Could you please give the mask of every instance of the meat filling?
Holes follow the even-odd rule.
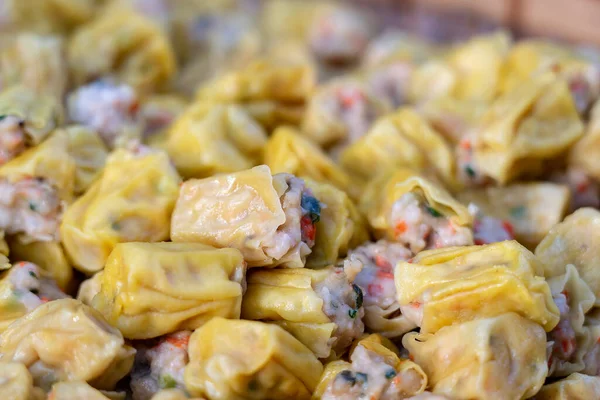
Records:
[[[360,400],[364,399],[375,400],[390,400],[407,399],[419,392],[423,385],[423,377],[413,369],[398,370],[387,362],[382,356],[359,345],[352,354],[351,359],[352,365],[350,369],[342,371],[333,379],[323,395],[322,400]]]
[[[58,228],[64,207],[55,188],[42,178],[26,178],[19,181],[12,183],[4,179],[0,179],[0,229],[9,234],[23,233],[31,238],[41,241],[58,240]]]
[[[376,69],[368,78],[370,87],[377,98],[385,100],[395,108],[399,107],[406,102],[406,91],[413,68],[411,64],[402,62],[398,62]]]
[[[188,343],[191,331],[181,331],[162,337],[154,347],[140,346],[137,350],[134,366],[131,375],[131,387],[134,400],[143,400],[148,399],[160,390],[174,388],[185,390],[184,380],[183,379],[184,369],[189,360],[188,355]]]
[[[24,121],[16,116],[8,115],[0,116],[0,165],[1,165],[9,161],[25,151],[27,138],[24,128]]]
[[[564,291],[552,297],[560,312],[560,320],[558,324],[552,331],[548,333],[548,341],[553,343],[549,360],[550,374],[558,364],[569,361],[575,353],[577,347],[576,334],[570,322],[569,314],[570,308],[568,304],[568,293]]]
[[[351,251],[348,256],[344,261],[344,269],[349,276],[350,280],[360,287],[364,294],[364,304],[366,307],[371,306],[376,306],[386,310],[397,305],[396,294],[393,271],[395,265],[400,261],[406,261],[412,257],[412,252],[399,243],[394,243],[381,240],[375,243],[368,243]]]
[[[84,125],[97,131],[102,138],[109,147],[120,145],[122,141],[127,141],[132,131],[137,130],[138,120],[138,111],[139,105],[137,95],[130,86],[116,84],[109,81],[100,80],[81,87],[72,93],[68,99],[68,108],[69,118],[73,121]]]
[[[364,316],[363,301],[363,294],[361,290],[358,286],[350,284],[347,277],[342,268],[334,268],[331,273],[326,279],[314,287],[315,291],[323,300],[323,311],[337,326],[332,338],[332,350],[338,354],[342,352],[356,339],[364,332],[364,325],[361,318]]]
[[[341,65],[357,62],[365,51],[371,38],[372,32],[367,20],[361,15],[350,9],[340,8],[327,13],[316,19],[309,31],[309,38],[311,49],[318,59],[326,63],[334,65]]]
[[[474,218],[473,233],[474,239],[474,243],[478,245],[488,244],[498,242],[514,239],[514,230],[511,222],[484,215],[475,204],[471,203],[469,206],[469,210]]]
[[[59,289],[54,280],[46,276],[45,272],[36,265],[29,262],[19,262],[12,267],[8,272],[5,278],[10,284],[14,298],[26,308],[27,312],[30,312],[41,305],[49,301],[69,297]]]
[[[285,223],[279,227],[271,240],[266,244],[265,253],[270,257],[276,260],[281,260],[287,254],[294,251],[297,247],[302,260],[310,253],[315,242],[316,230],[316,224],[319,220],[320,216],[320,204],[309,189],[306,188],[302,180],[291,175],[285,180],[289,187],[281,197],[281,204],[286,217]]]
[[[571,210],[573,211],[579,208],[588,207],[600,208],[600,187],[597,182],[588,176],[584,171],[574,168],[570,168],[563,172],[553,174],[550,178],[550,180],[558,183],[566,184],[568,186],[571,193]]]
[[[468,245],[473,243],[471,228],[459,226],[444,216],[438,211],[426,203],[422,197],[414,193],[406,193],[397,200],[392,207],[390,218],[391,223],[394,228],[394,236],[395,240],[408,246],[414,254],[426,249]]]

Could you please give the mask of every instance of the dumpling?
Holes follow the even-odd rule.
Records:
[[[20,234],[22,240],[26,243],[37,241],[58,241],[58,228],[66,205],[73,199],[76,170],[75,162],[68,153],[68,139],[64,131],[57,130],[49,138],[39,145],[26,151],[0,167],[0,186],[4,195],[0,204],[0,209],[4,215],[0,224],[0,228],[10,235]]]
[[[419,253],[409,262],[399,262],[394,274],[400,307],[403,314],[417,324],[423,333],[436,332],[442,327],[479,318],[494,317],[507,312],[514,312],[543,326],[546,331],[551,331],[559,322],[559,311],[554,302],[548,285],[543,277],[543,266],[530,251],[514,241],[506,241],[483,246],[470,246],[431,250]]]
[[[20,84],[37,93],[52,96],[61,101],[67,87],[68,71],[66,62],[64,41],[60,37],[54,36],[39,35],[31,33],[21,33],[12,39],[9,45],[0,51],[0,80],[3,87]]]
[[[315,78],[313,70],[310,66],[302,64],[283,62],[266,58],[256,60],[239,69],[218,77],[202,86],[198,90],[196,98],[203,102],[212,102],[229,104],[234,103],[245,109],[253,118],[257,120],[269,131],[281,124],[299,124],[307,101],[315,85]]]
[[[350,356],[350,362],[340,361],[333,361],[327,365],[318,386],[313,395],[313,400],[335,400],[339,399],[354,400],[366,398],[374,400],[387,399],[407,399],[424,391],[428,383],[427,377],[419,365],[408,359],[403,359],[398,356],[397,350],[386,343],[380,336],[374,334],[366,337],[359,341],[353,349]]]
[[[206,245],[195,243],[138,243],[118,243],[107,259],[100,281],[100,291],[92,300],[93,307],[100,311],[108,321],[122,332],[124,337],[131,339],[143,339],[152,338],[184,329],[195,329],[214,316],[220,316],[228,318],[239,318],[243,290],[245,283],[245,264],[239,251],[234,249],[216,249]]]
[[[391,111],[391,106],[385,102],[377,98],[366,85],[357,79],[350,78],[346,79],[333,80],[319,87],[312,95],[302,123],[302,130],[307,137],[323,147],[329,148],[335,146],[334,153],[338,153],[346,146],[361,138],[368,130],[376,119]]]
[[[329,267],[321,270],[301,269],[252,270],[248,275],[248,288],[242,301],[242,319],[271,321],[285,329],[314,352],[318,358],[338,357],[363,333],[364,327],[362,320],[364,313],[362,306],[363,296],[361,289],[351,284],[341,268]]]
[[[573,373],[566,378],[544,385],[541,389],[532,399],[535,400],[561,400],[584,399],[594,399],[600,397],[600,377],[596,376],[591,376],[578,373]]]
[[[345,256],[349,250],[365,242],[369,239],[366,222],[346,193],[327,183],[321,183],[305,178],[306,185],[319,200],[320,206],[320,214],[315,226],[316,231],[315,242],[312,252],[307,259],[306,266],[310,268],[321,268],[335,264],[339,258]]]
[[[33,385],[33,378],[25,365],[15,362],[0,362],[0,391],[7,399],[16,400],[46,400],[46,395],[43,390]]]
[[[74,267],[88,274],[101,270],[107,257],[117,243],[123,242],[142,241],[155,242],[168,239],[171,215],[179,190],[180,178],[164,152],[150,150],[142,146],[131,150],[120,149],[113,152],[108,158],[102,174],[84,195],[76,200],[65,212],[60,229],[62,243]]]
[[[500,89],[504,92],[512,90],[522,84],[535,75],[550,70],[557,72],[560,78],[566,81],[578,111],[583,114],[587,111],[591,103],[595,101],[600,93],[600,71],[598,67],[567,47],[553,42],[537,40],[522,40],[511,49],[504,66],[503,77]]]
[[[539,173],[542,161],[554,158],[562,154],[584,134],[584,127],[576,109],[571,94],[565,81],[558,79],[554,73],[549,72],[533,77],[495,100],[483,117],[472,144],[473,148],[474,162],[472,166],[476,173],[480,172],[501,184],[505,184],[520,177]]]
[[[284,266],[294,268],[302,268],[315,243],[316,223],[320,217],[321,207],[319,202],[305,185],[304,181],[290,174],[277,174],[272,176],[269,168],[265,165],[226,175],[220,175],[200,180],[191,179],[182,184],[171,222],[171,239],[176,242],[198,242],[218,247],[232,247],[240,250],[249,267],[268,266]]]
[[[10,258],[15,261],[27,261],[37,265],[49,275],[56,283],[60,289],[67,292],[72,289],[73,281],[73,270],[68,260],[61,243],[56,241],[38,241],[30,242],[17,235],[8,239],[10,250]]]
[[[534,248],[555,225],[562,221],[568,210],[571,196],[567,186],[544,182],[532,182],[530,183],[517,183],[502,187],[491,187],[467,190],[457,194],[457,198],[465,205],[472,203],[480,210],[483,215],[501,220],[518,241],[530,248]],[[489,238],[494,233],[489,231],[489,226],[483,218],[476,218],[473,227],[476,244],[492,243]]]
[[[255,321],[231,320],[215,317],[193,333],[189,343],[189,363],[186,367],[184,376],[186,389],[192,396],[204,396],[211,400],[242,400],[250,398],[268,398],[274,400],[309,400],[323,370],[323,366],[309,349],[287,332],[278,326]]]
[[[117,329],[110,326],[97,311],[73,299],[62,299],[49,302],[40,306],[30,313],[11,324],[0,336],[0,360],[4,362],[20,362],[26,365],[33,377],[34,384],[48,391],[53,384],[59,381],[85,381],[100,389],[112,389],[118,381],[128,373],[132,366],[135,350],[124,343],[123,337]]]
[[[544,276],[548,279],[565,274],[567,265],[572,264],[576,267],[582,280],[588,285],[596,297],[596,305],[600,305],[600,276],[597,269],[600,249],[598,245],[600,239],[597,227],[600,222],[600,211],[590,208],[582,208],[567,216],[564,221],[554,226],[535,249],[535,254],[544,266]]]
[[[300,131],[288,126],[280,126],[270,137],[264,148],[264,163],[269,166],[273,173],[290,173],[302,178],[309,178],[332,185],[347,192],[353,197],[358,194],[348,175],[315,144],[304,137]]]
[[[600,101],[596,101],[590,113],[590,119],[586,129],[585,135],[572,146],[568,155],[568,164],[573,167],[582,171],[597,181],[600,181]]]
[[[398,262],[409,260],[414,254],[400,243],[389,242],[384,240],[380,240],[374,243],[366,243],[350,251],[347,258],[343,262],[344,270],[354,284],[361,288],[363,295],[363,306],[365,310],[363,321],[368,331],[378,333],[386,337],[396,338],[417,327],[417,323],[402,315],[398,301],[394,279],[394,268]]]
[[[548,363],[549,369],[549,376],[563,377],[575,372],[582,372],[586,366],[584,358],[591,349],[592,342],[597,342],[589,328],[584,326],[585,315],[593,308],[596,298],[586,283],[581,279],[575,266],[568,264],[564,275],[554,277],[548,280],[554,301],[560,313],[560,320],[557,326],[548,333],[548,340],[552,345]]]
[[[24,86],[17,85],[0,92],[0,166],[22,153],[28,148],[38,145],[49,136],[51,132],[63,122],[64,111],[59,101],[51,96],[38,94]]]
[[[425,119],[410,108],[402,108],[397,111],[378,120],[367,134],[345,149],[340,156],[340,163],[351,175],[365,182],[371,180],[379,174],[388,172],[399,167],[408,167],[424,173],[429,172],[441,178],[449,186],[454,186],[454,164],[452,150],[441,135],[430,126]]]
[[[42,305],[50,301],[69,297],[60,290],[56,283],[48,273],[33,263],[27,262],[18,262],[5,272],[0,280],[0,332],[6,330],[11,323]]]
[[[462,398],[486,400],[500,400],[529,398],[539,391],[544,383],[548,369],[546,359],[546,337],[543,327],[512,312],[491,318],[475,320],[443,328],[435,334],[409,333],[403,337],[402,344],[409,352],[412,360],[423,368],[428,377],[431,390],[436,394],[445,395],[451,398]]]
[[[176,63],[172,48],[165,33],[151,20],[127,8],[119,8],[104,13],[77,31],[70,39],[68,46],[68,60],[71,75],[75,84],[80,85],[102,77],[110,76],[133,87],[140,93],[147,94],[163,87],[167,84],[176,71]]]
[[[196,102],[187,108],[168,130],[165,147],[176,167],[184,178],[201,178],[208,177],[217,173],[229,173],[250,168],[258,163],[262,157],[263,147],[267,141],[267,136],[264,130],[242,107],[235,105],[207,104],[200,102]]]
[[[399,242],[406,245],[415,253],[424,249],[439,248],[453,246],[469,245],[473,243],[471,227],[472,223],[472,217],[465,206],[456,201],[442,186],[408,169],[400,169],[382,174],[371,182],[364,191],[358,208],[365,214],[372,229],[377,237]]]

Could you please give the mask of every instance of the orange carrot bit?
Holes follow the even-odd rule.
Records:
[[[353,106],[355,102],[362,100],[364,98],[363,94],[359,91],[355,90],[350,90],[352,91],[342,91],[339,93],[340,101],[342,105],[342,107],[347,108]]]
[[[403,219],[396,224],[396,225],[394,229],[395,236],[398,236],[406,232],[408,228],[406,223]]]
[[[460,141],[459,145],[462,149],[467,150],[471,150],[472,146],[471,141],[468,139],[464,139]]]
[[[417,301],[412,301],[414,302],[410,302],[409,305],[414,308],[418,308],[421,307],[421,303]]]
[[[181,348],[185,348],[188,346],[189,340],[189,336],[182,337],[168,336],[166,339],[166,341],[176,347]]]
[[[46,303],[50,301],[50,299],[48,297],[42,296],[41,295],[40,300],[44,303]]]
[[[381,270],[378,270],[376,275],[377,275],[378,278],[390,279],[394,279],[394,276],[392,272],[385,271]]]
[[[564,296],[565,296],[568,301],[569,297],[569,294],[568,289],[567,291],[566,289],[561,292]]]
[[[408,358],[412,361],[414,361],[414,356],[411,354],[409,354]]]
[[[388,260],[384,258],[384,257],[380,255],[376,255],[374,259],[375,261],[376,266],[380,267],[381,268],[390,268],[392,267]]]
[[[393,382],[395,385],[399,385],[402,381],[401,375],[397,375],[393,380]]]
[[[514,229],[513,225],[509,222],[505,220],[505,221],[501,222],[503,227],[507,232],[513,239],[515,237],[514,233]]]
[[[583,181],[577,184],[576,189],[577,193],[581,193],[580,194],[584,192],[588,189],[589,185],[589,183],[586,179],[586,181]]]

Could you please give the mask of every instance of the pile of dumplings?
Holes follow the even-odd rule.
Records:
[[[376,15],[343,2],[196,0],[5,0],[0,25],[0,393],[13,400],[186,400],[563,400],[600,398],[600,51],[537,39],[514,40],[507,31],[494,31],[444,45],[382,26]]]

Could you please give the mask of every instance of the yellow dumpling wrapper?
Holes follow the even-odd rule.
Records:
[[[501,92],[508,92],[519,86],[535,75],[550,70],[556,72],[560,78],[568,82],[577,108],[580,113],[584,115],[592,102],[596,100],[600,92],[600,71],[594,63],[587,59],[572,48],[554,42],[532,39],[520,41],[511,49],[503,68],[503,78],[501,84]]]
[[[79,29],[70,39],[68,46],[68,61],[71,74],[75,84],[80,85],[102,76],[113,76],[131,86],[143,94],[147,94],[165,86],[176,72],[176,62],[174,54],[165,32],[151,20],[127,8],[120,8],[112,10],[108,10],[88,24]]]
[[[66,34],[72,31],[80,25],[92,19],[98,6],[98,1],[94,0],[52,0],[36,1],[33,5],[29,2],[24,2],[20,0],[7,0],[5,5],[7,12],[5,29],[15,31],[30,31],[43,34],[55,33],[60,34]]]
[[[179,389],[162,389],[153,396],[150,400],[205,400],[202,398],[197,397],[191,398],[187,396],[185,392]]]
[[[566,186],[545,182],[533,182],[529,183],[517,183],[502,187],[489,187],[478,189],[469,189],[457,194],[457,198],[465,205],[473,203],[486,215],[509,222],[514,229],[515,237],[519,242],[532,249],[541,241],[551,228],[560,222],[567,213],[571,197],[569,190]]]
[[[169,238],[170,218],[179,190],[180,179],[165,153],[158,151],[132,151],[120,149],[113,152],[108,158],[102,174],[84,195],[76,200],[66,211],[60,228],[62,243],[74,267],[88,274],[101,270],[107,257],[117,243],[135,241],[158,242]]]
[[[37,241],[31,242],[23,240],[20,235],[9,238],[10,254],[11,259],[15,261],[27,261],[37,265],[44,270],[55,280],[57,284],[63,291],[67,291],[71,289],[72,283],[73,271],[60,242],[52,241]]]
[[[452,68],[456,76],[456,82],[451,95],[459,100],[470,100],[488,102],[494,99],[500,83],[502,68],[511,45],[511,38],[507,32],[500,31],[492,34],[476,36],[465,43],[459,44],[446,55],[445,59]]]
[[[33,385],[33,379],[29,371],[25,365],[15,362],[0,362],[0,391],[7,399],[16,400],[46,400],[46,395],[43,390]]]
[[[344,274],[331,268],[317,270],[303,269],[292,269],[255,270],[248,273],[248,287],[243,299],[241,315],[243,319],[273,322],[289,332],[312,351],[318,357],[323,359],[341,355],[364,328],[360,319],[362,315],[362,293],[359,288],[351,286]]]
[[[10,45],[0,50],[0,74],[3,86],[18,84],[24,85],[37,93],[53,96],[60,100],[64,96],[67,85],[67,66],[64,54],[65,47],[64,42],[60,37],[54,36],[37,35],[32,33],[21,33],[11,40]]]
[[[48,395],[48,400],[125,400],[125,392],[110,392],[98,390],[94,388],[85,382],[81,381],[72,381],[70,382],[59,382],[53,385],[51,391]]]
[[[582,170],[588,175],[596,180],[600,180],[600,101],[596,101],[590,112],[590,119],[586,129],[585,135],[573,145],[568,154],[568,165]]]
[[[494,317],[507,312],[514,312],[540,324],[548,331],[552,330],[559,321],[559,311],[554,302],[548,285],[543,276],[543,266],[531,252],[515,241],[505,241],[482,246],[455,247],[425,251],[416,255],[411,262],[399,262],[394,273],[399,303],[405,316],[409,317],[420,326],[422,333],[436,332],[443,327],[480,318]]]
[[[579,373],[574,373],[565,378],[560,380],[543,386],[539,392],[532,398],[535,400],[561,400],[584,399],[594,399],[600,397],[600,377],[596,376],[591,376]]]
[[[428,377],[431,390],[436,394],[446,395],[452,398],[462,398],[486,400],[499,400],[528,398],[537,393],[543,384],[548,370],[546,358],[546,334],[541,326],[513,313],[508,313],[491,318],[475,320],[443,328],[435,334],[409,333],[403,337],[402,344],[409,352],[412,359],[423,368]]]
[[[0,93],[0,116],[6,117],[12,116],[23,122],[22,128],[25,135],[25,146],[30,147],[40,144],[56,128],[63,123],[64,117],[64,110],[59,100],[49,95],[39,94],[32,90],[22,85],[16,85],[5,90]]]
[[[116,245],[108,258],[100,279],[100,292],[92,299],[92,305],[103,314],[106,319],[120,330],[127,339],[148,339],[181,330],[194,330],[213,317],[239,318],[243,292],[245,284],[245,265],[241,253],[235,249],[218,249],[198,243],[164,243],[123,243]]]
[[[305,257],[311,252],[308,246],[300,240],[299,204],[287,204],[286,195],[294,189],[296,196],[304,182],[288,174],[279,174],[272,176],[269,167],[262,165],[250,169],[226,175],[218,175],[200,180],[192,179],[183,183],[171,221],[171,239],[175,242],[198,242],[217,247],[230,247],[239,249],[250,267],[286,265],[288,267],[300,268],[304,266]]]
[[[209,104],[200,102],[190,105],[168,130],[166,142],[164,146],[174,163],[178,171],[186,178],[201,178],[208,177],[217,173],[226,173],[238,171],[250,168],[258,163],[262,155],[262,149],[267,141],[266,133],[258,123],[240,107],[236,105]]]
[[[117,329],[109,325],[97,311],[73,299],[62,299],[46,303],[13,323],[0,335],[0,360],[4,362],[20,362],[26,365],[33,377],[35,385],[48,391],[54,382],[79,380],[89,382],[92,386],[102,389],[112,389],[121,378],[128,374],[132,366],[135,350],[125,344],[123,337]]]
[[[259,322],[239,320],[228,320],[216,317],[195,331],[190,338],[188,349],[190,361],[186,367],[184,376],[186,389],[192,396],[205,396],[213,400],[243,400],[253,398],[268,398],[274,400],[285,400],[290,399],[309,400],[323,370],[322,365],[308,348],[279,326]]]
[[[324,152],[314,143],[304,137],[298,130],[288,126],[280,126],[270,137],[264,148],[264,163],[270,167],[273,173],[290,173],[302,178],[309,178],[319,182],[325,182],[347,192],[353,197],[358,195],[350,177]]]
[[[68,152],[69,146],[68,138],[64,131],[57,130],[44,141],[35,147],[29,149],[17,157],[0,167],[0,178],[6,178],[9,182],[14,183],[23,179],[33,177],[46,179],[51,186],[56,190],[60,199],[68,203],[73,200],[75,180],[77,169],[75,161]]]
[[[72,125],[64,129],[68,138],[68,151],[76,166],[75,175],[74,190],[76,194],[82,194],[90,187],[92,183],[100,174],[105,164],[108,154],[108,150],[101,138],[97,133],[89,128],[78,125]]]
[[[399,358],[397,347],[381,335],[371,334],[356,342],[350,352],[351,362],[339,360],[330,362],[326,366],[320,381],[313,395],[312,400],[336,398],[343,390],[341,385],[348,385],[352,386],[362,384],[360,394],[369,398],[384,398],[384,396],[412,396],[423,392],[427,386],[428,379],[421,367],[410,360]],[[334,385],[339,386],[335,394],[329,393],[329,388]],[[352,395],[359,395],[354,390]],[[376,376],[380,374],[384,376]]]
[[[280,61],[266,58],[253,61],[241,68],[219,77],[201,86],[196,95],[197,100],[222,103],[236,103],[243,107],[251,116],[259,121],[268,130],[285,123],[297,125],[300,121],[306,103],[315,86],[315,73],[309,65]]]
[[[483,173],[501,184],[505,184],[525,174],[537,173],[541,162],[559,155],[564,152],[584,134],[584,127],[566,82],[558,78],[555,74],[549,72],[533,77],[497,99],[482,118],[474,145],[474,160]]]
[[[379,174],[387,172],[399,167],[408,167],[417,171],[430,172],[438,176],[448,185],[454,185],[454,156],[450,147],[439,133],[430,126],[426,120],[410,108],[403,108],[378,120],[372,127],[367,134],[348,147],[341,153],[340,160],[341,165],[353,176],[367,183]]]
[[[466,207],[456,200],[440,185],[431,180],[419,175],[414,171],[403,167],[380,175],[371,182],[365,190],[358,207],[367,217],[369,223],[378,237],[388,237],[394,239],[394,228],[390,219],[390,215],[394,203],[407,193],[414,193],[422,196],[428,205],[437,211],[442,216],[447,218],[457,225],[463,227],[468,227],[472,225],[473,219]]]
[[[582,208],[567,216],[564,221],[554,226],[535,249],[535,255],[544,265],[544,276],[548,279],[565,274],[567,264],[573,264],[577,269],[581,277],[588,285],[596,297],[596,305],[600,305],[600,274],[598,270],[597,263],[600,256],[599,252],[600,234],[598,228],[600,224],[600,211],[590,208]]]
[[[312,253],[308,256],[306,266],[310,268],[321,268],[335,264],[339,258],[344,257],[350,249],[354,248],[369,240],[369,236],[365,221],[355,205],[346,193],[329,184],[318,182],[305,178],[305,183],[321,204],[320,220],[316,223],[316,238]]]

